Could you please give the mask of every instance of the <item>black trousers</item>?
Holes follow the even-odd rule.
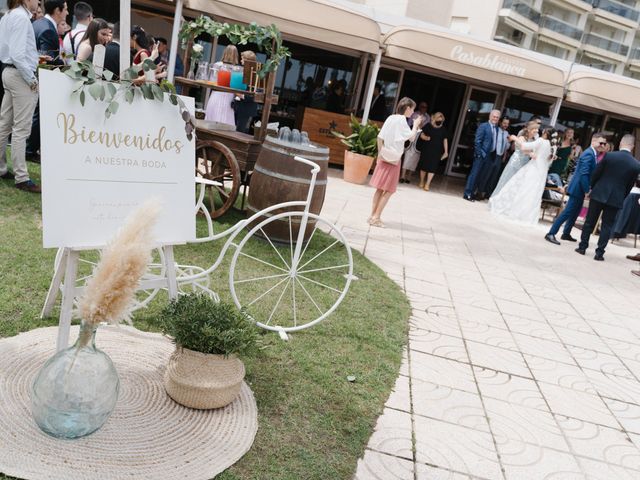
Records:
[[[501,164],[502,156],[498,156],[495,152],[492,152],[486,166],[480,174],[478,180],[477,187],[477,191],[484,196],[487,197],[492,193],[497,183],[497,176],[499,172]]]
[[[32,123],[32,127],[30,136],[27,141],[26,152],[27,157],[33,156],[37,155],[37,154],[40,149],[41,145],[40,131],[40,127],[39,100],[33,113]]]
[[[596,255],[604,255],[606,246],[610,238],[617,213],[619,208],[615,207],[590,199],[589,207],[583,228],[579,245],[579,248],[586,250],[588,247],[591,234],[595,227],[601,212],[602,214],[602,220],[598,244],[596,251]]]

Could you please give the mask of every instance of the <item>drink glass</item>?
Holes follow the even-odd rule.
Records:
[[[196,74],[196,80],[208,80],[208,66],[209,66],[208,62],[199,62],[198,64],[198,68]]]
[[[222,65],[219,70],[217,80],[218,86],[229,87],[230,85],[231,74],[229,66],[225,65]]]
[[[243,83],[243,67],[239,66],[233,66],[231,72],[230,83],[230,87],[236,89],[242,90],[246,90],[246,84]]]
[[[219,69],[218,65],[212,63],[209,67],[209,76],[208,81],[214,85],[217,85],[218,79],[218,75]]]

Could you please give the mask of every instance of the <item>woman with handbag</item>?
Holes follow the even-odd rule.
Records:
[[[377,141],[378,145],[378,155],[375,169],[369,185],[376,188],[373,200],[371,216],[368,221],[371,226],[384,227],[380,217],[391,195],[396,191],[399,180],[401,167],[400,160],[404,150],[404,143],[408,140],[413,140],[422,125],[419,119],[415,120],[412,129],[408,127],[407,118],[413,114],[416,104],[412,99],[405,97],[399,101],[395,114],[388,117],[385,121],[378,135]]]

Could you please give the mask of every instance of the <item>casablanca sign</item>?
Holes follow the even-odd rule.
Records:
[[[477,54],[469,50],[465,50],[462,45],[456,45],[451,49],[450,58],[455,61],[495,71],[501,73],[522,77],[526,77],[526,69],[524,66],[510,63],[508,59],[492,53]]]
[[[188,140],[179,110],[166,99],[162,102],[135,98],[132,104],[122,101],[116,114],[107,119],[104,113],[106,104],[87,95],[84,106],[71,94],[77,86],[73,80],[60,72],[40,70],[40,110],[42,130],[42,175],[43,247],[93,248],[104,246],[117,230],[130,212],[150,198],[156,199],[162,205],[162,212],[154,232],[155,240],[160,244],[179,244],[195,239],[194,193],[195,189],[194,172],[195,142]],[[187,109],[193,113],[194,105],[192,98],[182,97]]]

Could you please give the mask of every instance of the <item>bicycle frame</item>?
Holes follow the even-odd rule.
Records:
[[[304,236],[308,222],[309,212],[317,178],[320,168],[318,164],[299,156],[294,156],[294,160],[305,164],[311,167],[311,178],[306,200],[285,202],[268,207],[239,222],[226,230],[217,234],[213,234],[213,221],[208,210],[203,204],[206,186],[222,186],[217,182],[197,177],[195,182],[201,185],[199,194],[194,213],[203,212],[207,221],[208,236],[198,238],[191,243],[202,243],[217,240],[229,236],[215,262],[208,268],[196,274],[181,277],[177,280],[180,284],[192,282],[207,276],[218,268],[230,246],[236,247],[234,240],[243,229],[260,217],[275,210],[296,207],[304,207],[303,214],[298,234],[292,267],[294,273],[298,264],[301,252]]]

